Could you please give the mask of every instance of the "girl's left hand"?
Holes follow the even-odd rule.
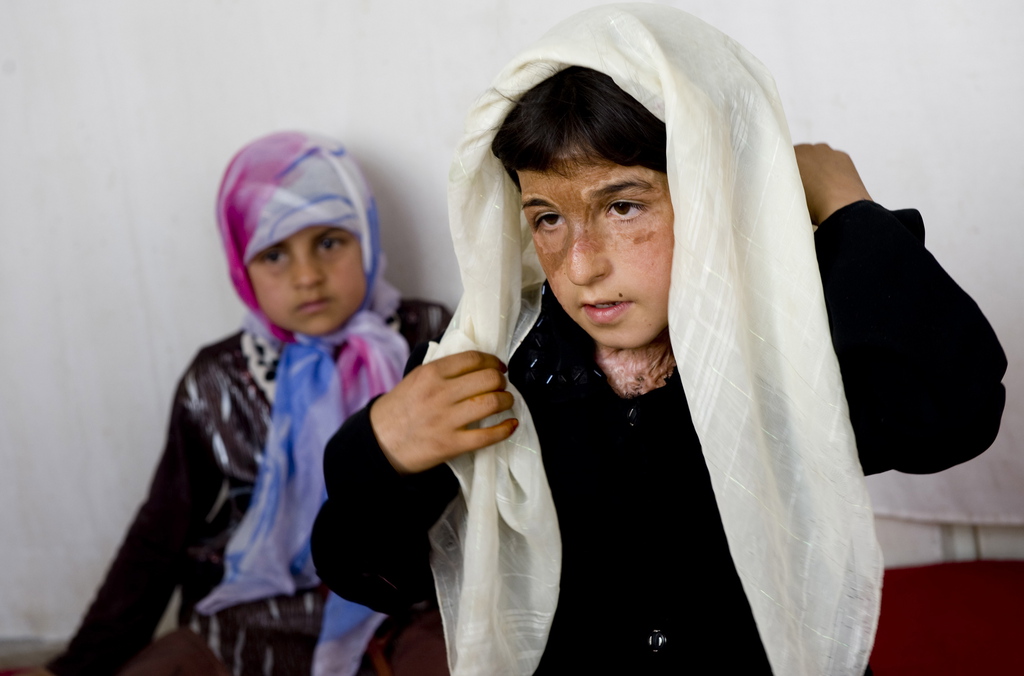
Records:
[[[849,155],[844,152],[833,149],[826,144],[797,144],[794,149],[812,223],[816,225],[820,224],[840,208],[858,201],[871,199]]]

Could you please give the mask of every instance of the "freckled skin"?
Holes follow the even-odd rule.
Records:
[[[315,336],[329,333],[339,328],[359,309],[366,294],[366,282],[362,264],[361,246],[356,236],[345,230],[327,225],[315,225],[299,231],[259,253],[246,265],[259,306],[271,322],[289,331]]]
[[[519,171],[524,213],[532,228],[534,243],[550,286],[566,313],[595,340],[597,361],[620,396],[634,396],[663,385],[675,366],[667,333],[674,216],[665,174],[639,166],[627,167],[608,162],[566,165],[545,172]]]
[[[632,239],[634,245],[638,246],[650,241],[655,237],[655,233],[651,232],[639,234]]]

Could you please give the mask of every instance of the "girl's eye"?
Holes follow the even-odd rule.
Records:
[[[272,264],[280,262],[283,258],[285,254],[280,250],[273,249],[263,252],[259,257],[261,261]]]
[[[561,220],[561,216],[556,213],[546,213],[537,217],[534,222],[535,228],[548,227],[553,227],[559,224]]]
[[[335,235],[329,235],[323,237],[320,241],[320,247],[325,250],[331,250],[343,247],[354,240],[351,236]]]
[[[643,209],[642,205],[630,202],[620,201],[612,204],[610,210],[616,215],[624,217],[636,217]]]

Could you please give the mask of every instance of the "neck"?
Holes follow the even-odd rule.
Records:
[[[610,385],[615,393],[622,398],[633,398],[664,386],[672,375],[676,364],[670,342],[667,327],[649,344],[639,348],[619,349],[596,345],[595,361],[607,378]]]

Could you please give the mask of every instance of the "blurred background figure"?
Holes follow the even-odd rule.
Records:
[[[385,279],[375,200],[356,162],[337,141],[309,134],[291,132],[266,135],[243,148],[230,164],[221,185],[217,214],[232,281],[248,312],[241,331],[202,349],[181,379],[174,398],[166,446],[150,490],[96,598],[66,652],[50,663],[49,670],[59,676],[115,673],[354,674],[385,616],[327,593],[314,574],[308,548],[312,522],[324,496],[322,465],[324,444],[346,417],[399,380],[409,349],[402,327],[416,341],[420,332],[437,332],[444,314],[419,304],[401,310],[399,294]],[[178,630],[150,645],[150,640],[174,590],[181,587]]]

